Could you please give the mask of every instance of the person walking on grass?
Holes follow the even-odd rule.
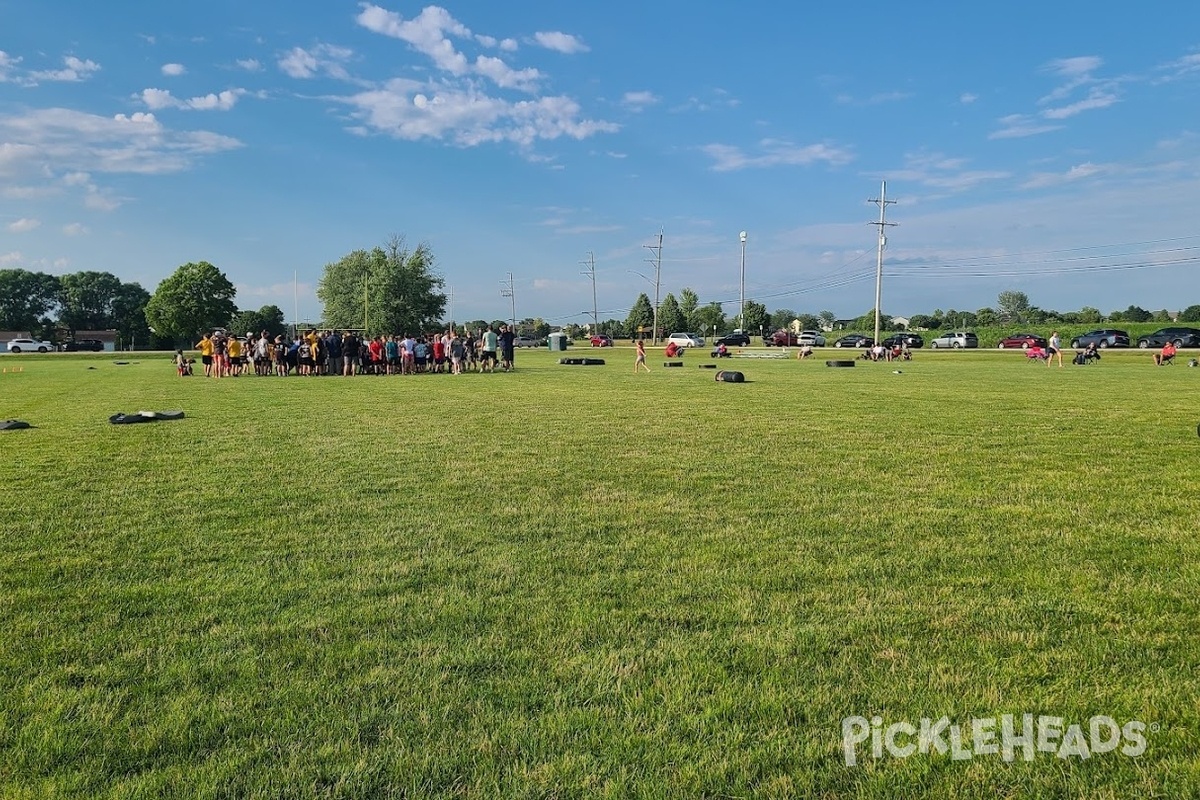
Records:
[[[646,354],[644,340],[640,339],[636,342],[634,374],[638,374],[639,368],[645,369],[647,374],[650,370],[646,362]]]
[[[1061,348],[1061,339],[1057,331],[1053,331],[1049,340],[1046,361],[1048,368],[1056,354],[1059,368],[1063,367]]]

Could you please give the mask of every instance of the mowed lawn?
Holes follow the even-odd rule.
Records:
[[[1152,367],[1146,353],[1108,354],[1100,365],[1046,369],[1015,353],[918,352],[913,362],[826,369],[832,350],[811,361],[729,360],[750,382],[718,385],[698,352],[670,370],[654,350],[649,375],[632,375],[633,350],[616,348],[602,367],[559,366],[553,354],[520,352],[515,374],[413,377],[178,379],[165,355],[140,354],[121,367],[109,356],[0,357],[0,404],[0,418],[23,418],[37,427],[0,434],[0,797],[290,797],[402,798],[1179,797],[1200,795],[1200,508],[1197,492],[1200,369]],[[1147,724],[1145,754],[1078,758],[921,755],[843,762],[842,719],[857,715],[892,722],[947,717],[954,722],[1030,713],[1085,726],[1094,715]],[[184,408],[184,421],[110,426],[114,412]]]

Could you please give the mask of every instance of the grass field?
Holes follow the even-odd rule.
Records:
[[[1200,369],[1152,367],[1146,353],[1110,353],[1099,365],[1045,369],[1014,353],[917,353],[914,362],[829,369],[817,361],[731,360],[750,382],[718,385],[693,353],[684,368],[632,375],[632,350],[613,350],[605,367],[560,367],[549,352],[518,353],[518,373],[400,378],[177,379],[165,355],[140,354],[126,367],[105,356],[0,357],[0,403],[0,418],[24,418],[37,428],[0,433],[0,797],[294,797],[401,798],[1180,797],[1200,795],[1200,549],[1195,479]],[[1146,723],[1146,752],[1073,758],[925,755],[871,758],[868,741],[848,767],[841,747],[844,718],[882,716],[884,724],[944,717],[957,724],[1009,714],[1049,715],[1083,726],[1095,715]],[[182,407],[183,421],[113,427],[111,413]]]

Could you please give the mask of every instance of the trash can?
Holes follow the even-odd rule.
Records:
[[[547,337],[548,349],[551,351],[565,351],[567,348],[567,339],[566,334],[560,332],[551,334]]]

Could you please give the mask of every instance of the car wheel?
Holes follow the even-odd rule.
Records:
[[[10,347],[10,352],[15,354],[19,354],[21,351],[20,347]]]
[[[1005,346],[1002,342],[998,344],[997,348],[1002,350],[1005,349]]]
[[[38,352],[43,354],[47,352],[48,352],[47,348],[43,346],[42,347],[38,347]]]
[[[1109,341],[1106,339],[1101,340],[1098,346],[1102,349],[1105,349],[1109,347]]]
[[[930,348],[933,349],[938,349],[939,346],[936,341],[930,343]]]
[[[1023,342],[1025,343],[1022,343],[1022,349],[1024,350],[1028,350],[1030,346],[1031,345],[1027,342]]]
[[[1182,339],[1177,339],[1172,343],[1174,344],[1176,348],[1181,348],[1185,345],[1184,344]]]
[[[1138,347],[1141,349],[1148,349],[1150,343],[1146,340],[1138,340]]]
[[[956,341],[952,344],[953,349],[958,349],[961,347],[961,343],[960,343]]]
[[[1080,347],[1079,340],[1072,340],[1071,343],[1071,347],[1074,348],[1078,348]]]

